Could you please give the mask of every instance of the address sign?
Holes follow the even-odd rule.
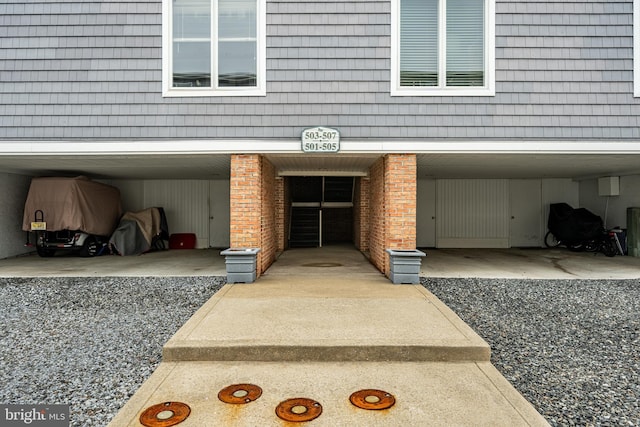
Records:
[[[303,130],[301,138],[303,152],[338,152],[340,148],[340,135],[338,130],[324,127],[316,127]]]

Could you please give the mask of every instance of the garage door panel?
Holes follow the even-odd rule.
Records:
[[[451,247],[473,247],[504,248],[509,247],[509,221],[510,215],[509,192],[509,180],[504,179],[486,180],[473,180],[456,179],[452,180],[437,180],[437,246],[442,248]]]

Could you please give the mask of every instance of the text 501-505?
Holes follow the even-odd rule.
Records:
[[[325,143],[311,142],[306,142],[304,146],[305,151],[337,151],[338,148],[337,143],[323,142]]]

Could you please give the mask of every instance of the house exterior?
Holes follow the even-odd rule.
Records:
[[[200,247],[259,247],[259,274],[274,261],[277,253],[291,246],[296,221],[317,223],[315,244],[348,241],[366,253],[381,272],[390,272],[385,249],[411,249],[417,247],[501,247],[542,245],[549,203],[561,201],[586,207],[608,218],[609,225],[625,225],[627,207],[640,204],[637,184],[640,180],[640,79],[634,77],[634,35],[639,29],[639,1],[361,0],[311,2],[304,0],[213,0],[5,1],[0,6],[0,171],[6,197],[0,224],[6,239],[0,246],[2,258],[25,252],[19,224],[30,177],[51,174],[91,174],[120,188],[129,211],[164,204],[172,232],[196,232]],[[618,194],[598,190],[599,177],[619,178]],[[293,219],[306,211],[314,220]]]

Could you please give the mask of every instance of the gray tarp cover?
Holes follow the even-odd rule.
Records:
[[[34,214],[38,209],[43,212],[47,230],[53,231],[64,230],[80,230],[93,235],[107,236],[111,234],[115,228],[122,212],[121,208],[120,193],[117,188],[104,184],[92,181],[85,177],[66,178],[58,177],[32,178],[24,210],[22,230],[31,231],[31,222],[35,220]]]
[[[161,230],[161,216],[158,208],[149,208],[138,212],[126,212],[122,217],[118,226],[112,235],[109,241],[110,245],[116,249],[120,255],[134,255],[143,253],[150,250],[154,237],[160,234]]]

